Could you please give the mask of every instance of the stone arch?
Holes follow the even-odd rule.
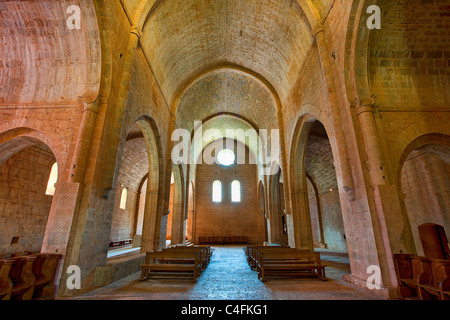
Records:
[[[417,137],[404,147],[403,152],[402,152],[398,161],[397,181],[400,181],[401,169],[409,155],[415,150],[422,148],[428,145],[434,145],[446,147],[450,148],[450,136],[445,134],[439,133],[428,133]],[[439,152],[436,149],[435,152]]]
[[[136,207],[134,220],[133,227],[133,236],[138,235],[142,236],[143,222],[145,210],[146,197],[147,193],[148,179],[148,172],[142,179],[139,185],[138,190],[138,194],[136,202],[137,203]]]
[[[183,244],[185,240],[186,236],[185,213],[184,207],[185,193],[185,182],[184,178],[183,169],[181,165],[174,165],[172,171],[174,179],[173,195],[173,202],[172,209],[173,211],[169,213],[171,216],[171,245]]]
[[[265,242],[269,242],[269,226],[267,214],[266,192],[264,184],[264,182],[260,180],[259,182],[258,193],[258,201],[260,218],[261,218],[263,222],[264,232],[264,240]]]
[[[142,3],[137,11],[134,21],[140,30],[144,30],[146,22],[148,21],[153,11],[155,10],[156,6],[160,5],[165,0],[148,0]],[[320,16],[317,10],[317,7],[313,4],[311,0],[303,1],[297,0],[297,2],[302,11],[303,14],[307,17],[307,21],[310,29],[314,30],[315,27],[320,20]]]
[[[366,21],[361,17],[366,14],[367,8],[371,5],[376,5],[379,0],[358,0],[352,2],[346,38],[346,45],[344,66],[347,95],[351,103],[371,104],[373,98],[370,88],[368,72],[369,46],[371,30],[367,28]]]
[[[435,223],[443,226],[447,234],[450,232],[450,201],[447,196],[450,191],[450,136],[437,133],[432,133],[420,136],[413,140],[404,150],[399,161],[397,181],[398,181],[401,202],[404,219],[408,222],[407,225],[410,229],[414,243],[411,247],[416,249],[417,254],[423,255],[423,250],[419,232],[419,226],[428,223]]]
[[[147,115],[138,117],[129,128],[124,137],[123,146],[118,156],[120,160],[116,164],[115,174],[113,186],[119,187],[124,182],[129,185],[121,186],[129,189],[130,205],[125,212],[121,211],[117,208],[118,198],[120,195],[120,190],[115,191],[114,209],[114,213],[112,217],[112,230],[118,230],[119,234],[134,234],[136,230],[137,216],[139,213],[139,207],[143,205],[141,252],[145,252],[159,247],[159,241],[161,214],[164,203],[164,195],[162,149],[159,132],[155,120]],[[139,194],[145,179],[147,179],[145,194]],[[125,230],[121,225],[123,220],[126,224]],[[123,239],[108,239],[111,240],[125,240]],[[124,154],[127,149],[129,154]],[[123,158],[129,155],[129,159]],[[138,164],[140,168],[135,168]],[[121,218],[125,213],[125,217]]]
[[[189,183],[187,201],[187,213],[186,236],[187,240],[191,242],[195,242],[195,188],[194,183],[195,182],[191,181]]]
[[[39,252],[47,252],[48,242],[51,237],[54,242],[57,234],[63,231],[52,222],[64,218],[56,214],[60,192],[60,186],[64,179],[63,175],[64,163],[58,162],[60,155],[54,152],[54,144],[47,136],[35,130],[28,128],[17,128],[0,134],[0,185],[1,203],[3,209],[0,213],[0,220],[2,220],[2,233],[0,237],[0,254],[20,254],[26,251]],[[54,195],[45,194],[51,170],[55,163],[60,166]],[[61,252],[65,251],[67,244],[67,239],[58,239]],[[25,224],[15,222],[27,220]],[[10,241],[13,237],[16,241]]]
[[[290,158],[290,185],[293,227],[295,236],[295,248],[305,250],[314,250],[312,236],[312,231],[307,188],[305,157],[307,143],[313,123],[317,120],[312,115],[305,115],[300,118],[297,125],[292,142]]]
[[[61,168],[63,168],[65,164],[65,159],[66,149],[63,142],[61,140],[56,134],[49,132],[44,133],[33,128],[25,127],[21,126],[17,121],[11,121],[13,122],[0,125],[0,145],[4,145],[0,150],[0,164],[9,157],[7,155],[13,151],[18,152],[23,148],[39,141],[47,145],[52,151]],[[19,139],[23,142],[14,146],[10,144],[13,139]]]
[[[292,141],[290,157],[290,185],[292,212],[292,234],[295,234],[295,239],[292,243],[295,247],[308,250],[314,250],[311,208],[318,210],[313,212],[317,226],[318,236],[317,242],[320,247],[326,246],[324,239],[325,234],[333,238],[336,247],[331,249],[342,251],[346,250],[345,239],[345,228],[344,209],[342,205],[342,198],[343,192],[337,170],[336,151],[331,140],[326,126],[315,115],[309,114],[305,114],[298,120]],[[321,150],[328,153],[329,160],[323,159],[318,161],[315,169],[311,167],[310,170],[316,170],[323,171],[324,179],[320,185],[320,191],[317,187],[318,181],[313,180],[310,172],[308,177],[307,169],[307,149],[311,146],[312,138],[311,133],[315,130],[319,130],[314,137],[315,148],[320,145],[325,148],[325,144],[318,141],[317,139],[325,139],[330,148],[329,155],[327,149]],[[342,234],[330,227],[329,232],[325,232],[324,227],[324,219],[321,215],[330,212],[329,218],[336,219],[337,224]],[[313,192],[317,203],[311,207],[308,191],[308,178],[314,190]],[[318,197],[328,205],[326,211],[319,201]],[[325,167],[318,162],[324,160],[327,164]],[[316,176],[315,179],[322,179]]]
[[[289,244],[288,225],[285,205],[286,207],[285,197],[284,176],[281,168],[277,163],[274,168],[271,169],[271,175],[269,178],[269,184],[268,197],[270,217],[269,221],[270,223],[270,235],[269,239],[271,243],[287,246]]]
[[[147,150],[149,165],[147,188],[143,223],[141,252],[145,252],[159,248],[161,219],[163,214],[164,202],[164,170],[162,146],[160,136],[157,125],[154,119],[148,116],[142,116],[137,119],[136,123],[140,128],[143,134]]]
[[[87,103],[95,101],[98,95],[101,79],[101,57],[99,29],[95,1],[89,0],[80,0],[72,1],[71,5],[75,5],[80,9],[81,17],[81,30],[67,30],[67,19],[71,16],[67,12],[68,6],[67,2],[44,1],[33,1],[20,2],[20,6],[12,2],[10,6],[2,7],[4,16],[12,17],[17,32],[12,34],[6,30],[1,30],[2,35],[6,35],[0,54],[6,61],[4,66],[9,77],[1,77],[0,86],[1,104],[39,105],[46,104],[77,104],[80,97]],[[6,24],[0,29],[9,28]],[[40,55],[35,52],[46,52]],[[51,20],[48,16],[51,11]],[[84,81],[78,81],[83,77]]]

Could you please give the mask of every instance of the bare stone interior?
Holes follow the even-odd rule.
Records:
[[[63,254],[55,281],[57,299],[267,299],[304,300],[325,299],[398,299],[398,282],[392,255],[402,253],[424,255],[418,227],[427,223],[439,224],[450,235],[450,0],[384,0],[376,2],[381,11],[381,29],[367,29],[369,1],[355,0],[60,0],[0,1],[0,258],[27,251]],[[146,252],[163,249],[170,245],[198,243],[201,236],[247,236],[250,244],[277,244],[321,253],[330,281],[301,280],[261,283],[245,262],[242,245],[216,246],[211,264],[197,283],[162,281],[137,282],[139,267]],[[224,145],[245,151],[245,164],[196,163]],[[81,290],[66,288],[68,266],[81,267]],[[370,265],[381,269],[381,289],[370,290],[366,284]],[[177,163],[173,153],[182,137],[195,142],[184,150],[190,162]],[[68,28],[68,6],[80,7],[80,29]],[[45,194],[53,164],[57,163],[58,172],[54,195]],[[133,239],[133,245],[111,250],[110,241]],[[221,202],[214,202],[214,181],[220,181]],[[279,161],[264,163],[279,150]],[[256,143],[244,134],[259,134]],[[232,195],[240,194],[240,202],[232,202]],[[241,189],[233,189],[232,182],[238,181]]]

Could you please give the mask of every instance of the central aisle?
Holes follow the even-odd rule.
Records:
[[[251,270],[247,262],[245,254],[241,247],[228,247],[216,247],[210,263],[208,267],[204,272],[195,285],[188,293],[188,299],[203,299],[220,300],[224,299],[231,300],[247,300],[254,299],[259,300],[272,299],[272,295],[271,290],[258,280],[257,273]]]

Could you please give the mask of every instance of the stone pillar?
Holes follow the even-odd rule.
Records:
[[[336,163],[339,165],[343,188],[350,200],[354,200],[354,184],[348,152],[347,145],[343,129],[343,125],[336,92],[336,87],[328,51],[328,48],[323,27],[324,26],[318,25],[314,32],[324,76],[328,97],[330,109],[330,117],[337,154]]]
[[[98,195],[93,193],[99,191],[93,186],[94,171],[102,177],[98,180],[109,185],[100,185],[99,189],[111,190],[115,170],[118,146],[122,127],[122,121],[126,104],[130,80],[140,34],[136,27],[131,27],[129,43],[121,77],[118,98],[114,101],[109,97],[100,98],[96,105],[85,106],[82,122],[80,136],[77,141],[71,169],[71,179],[81,187],[77,192],[78,196],[74,201],[74,211],[70,234],[69,245],[64,263],[64,268],[70,265],[78,265],[81,270],[81,290],[75,292],[62,286],[59,295],[70,295],[77,294],[91,290],[94,286],[95,269],[105,264],[107,257],[106,251],[112,218],[108,212],[111,208],[111,199],[108,199],[109,193],[104,193],[108,203],[99,199]],[[96,132],[96,119],[104,120],[109,117],[102,114],[96,117],[97,111],[106,109],[106,101],[111,104],[107,106],[113,119],[102,128],[103,132],[98,132],[102,144],[92,140],[94,132]],[[94,166],[87,168],[88,157],[89,151],[93,151],[92,157],[96,157]],[[67,275],[63,273],[61,283],[65,282]],[[106,157],[102,159],[102,151],[107,153]],[[92,150],[91,144],[96,145],[96,150]],[[102,145],[107,146],[103,151]]]
[[[372,102],[368,102],[362,103],[357,101],[356,111],[360,124],[363,137],[371,174],[372,183],[374,186],[379,185],[384,185],[388,183],[387,176],[385,172],[385,166],[384,166],[380,141],[374,117],[373,104]]]
[[[99,106],[106,103],[104,98],[99,97],[96,102],[88,103],[84,103],[83,114],[78,137],[74,153],[69,181],[74,182],[82,182],[84,178],[84,175],[90,151],[91,143],[99,110]]]
[[[388,288],[394,288],[398,285],[393,258],[393,253],[408,252],[414,252],[414,249],[409,246],[413,243],[409,223],[403,215],[398,191],[396,185],[390,183],[386,170],[381,143],[374,116],[374,101],[362,101],[357,100],[356,109],[356,113],[358,117],[364,142],[370,174],[376,211],[377,215],[373,220],[374,232],[377,244],[379,261],[382,272],[384,286]]]

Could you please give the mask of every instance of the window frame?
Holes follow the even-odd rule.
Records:
[[[215,203],[222,203],[223,201],[223,193],[222,182],[219,180],[215,180],[212,185],[212,202]]]
[[[231,202],[234,203],[241,203],[242,201],[242,193],[241,182],[238,180],[234,180],[231,184]],[[237,190],[234,190],[235,188],[236,185]],[[238,198],[235,197],[238,195]]]

